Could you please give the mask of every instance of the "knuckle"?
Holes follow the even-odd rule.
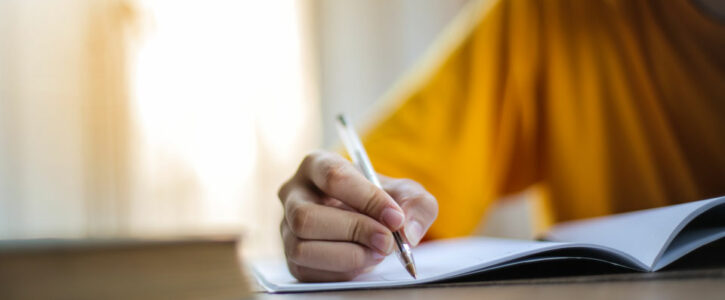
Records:
[[[350,218],[350,223],[348,237],[351,241],[362,241],[362,236],[364,231],[363,227],[363,222],[358,218]]]
[[[296,240],[290,242],[289,251],[287,254],[288,259],[294,262],[299,262],[303,260],[305,254],[305,250],[303,244]]]
[[[290,184],[290,180],[287,181],[281,185],[277,192],[278,199],[283,203],[285,202],[286,197],[287,197]]]
[[[382,199],[385,199],[383,193],[380,189],[376,188],[371,188],[369,194],[365,197],[366,201],[363,202],[363,212],[370,214],[372,214],[380,209],[386,205],[386,202]]]
[[[308,226],[311,213],[309,207],[301,205],[295,205],[291,206],[288,217],[290,228],[294,233],[298,234],[304,230]]]
[[[297,237],[290,227],[287,220],[283,219],[281,222],[280,227],[280,232],[283,242],[285,246],[291,242],[296,240],[298,238]]]
[[[303,271],[301,267],[293,262],[288,261],[288,268],[291,274],[300,281],[302,282],[306,282],[314,280],[314,278],[312,277],[307,273]]]
[[[305,156],[302,161],[301,165],[308,165],[316,160],[321,154],[321,152],[319,151],[314,151],[305,155]]]
[[[330,160],[323,164],[321,172],[322,172],[323,183],[321,188],[324,190],[330,189],[332,187],[336,185],[345,179],[345,170],[347,166],[344,162]]]
[[[324,161],[324,159],[327,155],[328,154],[324,151],[320,150],[316,150],[309,153],[304,157],[300,166],[301,169],[308,169],[321,161]]]
[[[300,273],[300,268],[295,264],[289,260],[288,260],[287,264],[290,272],[294,277],[301,281],[304,281],[304,276],[301,271]]]

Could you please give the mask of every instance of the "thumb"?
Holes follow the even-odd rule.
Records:
[[[406,221],[402,230],[407,241],[413,246],[417,246],[434,221],[437,215],[438,209],[437,203],[431,195],[430,198],[426,197],[421,197],[420,200],[414,199],[407,201],[402,207],[405,213]]]
[[[380,176],[386,191],[401,207],[405,216],[405,221],[402,229],[404,238],[413,246],[417,246],[436,218],[438,213],[438,204],[434,196],[430,193],[420,184],[410,179],[395,179],[384,176]]]

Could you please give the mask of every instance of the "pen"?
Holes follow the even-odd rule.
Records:
[[[382,190],[383,188],[375,172],[364,148],[358,136],[348,121],[344,114],[339,114],[337,118],[338,132],[343,143],[354,164],[356,165],[366,178],[376,186]],[[396,245],[396,253],[400,261],[408,272],[413,278],[417,278],[415,264],[410,246],[401,236],[400,231],[394,231],[393,235]]]

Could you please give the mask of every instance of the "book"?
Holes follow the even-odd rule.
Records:
[[[478,278],[496,278],[496,274],[504,274],[506,270],[527,271],[521,266],[539,266],[538,270],[544,269],[559,270],[566,269],[575,270],[569,275],[576,275],[597,266],[604,272],[656,272],[690,256],[699,254],[697,250],[710,245],[722,245],[725,238],[725,197],[711,199],[559,224],[549,231],[543,240],[521,240],[479,237],[462,238],[436,241],[425,243],[414,249],[419,279],[411,279],[393,254],[388,256],[372,271],[346,282],[300,283],[290,274],[283,259],[252,261],[251,268],[260,285],[270,292],[294,292],[401,287],[423,285],[428,283],[466,281]],[[725,263],[725,251],[719,250],[709,252],[706,264]]]
[[[178,239],[46,239],[0,241],[0,299],[214,299],[238,299],[252,294],[249,283],[245,278],[238,254],[237,237],[197,237]]]

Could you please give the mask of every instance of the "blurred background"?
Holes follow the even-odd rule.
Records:
[[[357,120],[410,69],[468,0],[305,0],[247,1],[215,0],[201,1],[157,0],[0,0],[0,235],[1,239],[180,235],[222,232],[242,233],[246,250],[254,255],[280,249],[278,226],[282,211],[275,192],[306,153],[317,148],[334,148],[337,142],[332,121],[334,114],[345,111]],[[518,232],[493,221],[486,228],[507,236],[527,235],[526,208],[512,201],[498,219],[519,221]]]

